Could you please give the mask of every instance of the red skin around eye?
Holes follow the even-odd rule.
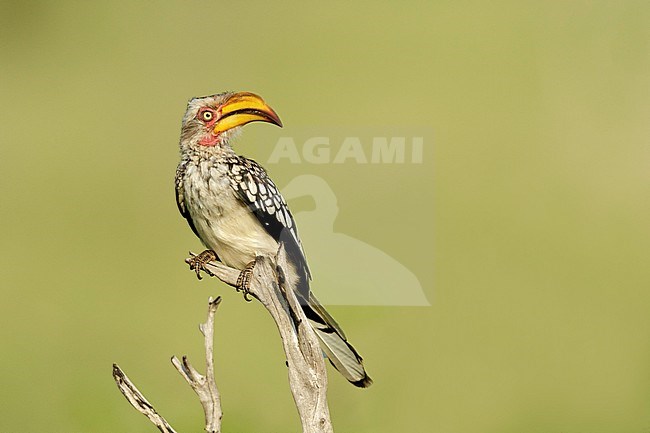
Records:
[[[199,144],[204,146],[211,147],[217,145],[219,136],[212,133],[212,130],[217,120],[217,114],[212,110],[203,108],[205,109],[201,109],[197,115],[198,119],[202,121],[205,125],[208,132],[207,135],[199,140]],[[205,122],[202,119],[203,113],[207,111],[211,111],[213,115],[212,120]]]

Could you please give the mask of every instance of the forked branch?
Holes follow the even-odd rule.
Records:
[[[288,265],[285,249],[281,246],[276,257],[257,256],[250,283],[250,295],[259,300],[271,315],[279,331],[287,361],[290,388],[302,423],[303,433],[333,433],[326,397],[327,377],[323,357],[317,338],[292,290],[286,290],[283,283]],[[222,412],[219,393],[214,379],[213,344],[214,315],[221,299],[209,300],[208,319],[199,327],[204,336],[206,363],[206,375],[201,375],[184,356],[180,361],[176,356],[172,358],[173,365],[198,395],[204,410],[206,431],[210,433],[220,433]],[[175,433],[175,431],[142,395],[118,366],[114,365],[114,377],[118,386],[132,406],[149,418],[152,423],[163,433]],[[204,266],[209,274],[236,288],[240,271],[226,266],[219,262],[211,262]]]
[[[301,421],[304,433],[328,433],[333,431],[326,397],[327,385],[327,376],[322,351],[315,333],[309,324],[293,290],[285,290],[283,283],[288,267],[286,252],[282,244],[276,257],[257,256],[250,284],[250,294],[261,302],[273,318],[279,331],[287,361],[289,381],[292,393]],[[236,287],[239,271],[217,262],[210,262],[205,267],[209,273],[227,284]]]
[[[205,419],[205,430],[209,433],[220,433],[221,429],[222,410],[219,392],[217,388],[214,376],[213,345],[214,315],[221,301],[221,296],[215,299],[209,298],[208,317],[205,323],[199,325],[199,329],[204,336],[206,367],[206,376],[201,375],[197,370],[193,368],[186,356],[183,356],[182,363],[175,355],[171,361],[172,363],[198,396],[204,411]]]
[[[205,417],[205,430],[209,433],[220,433],[222,413],[220,395],[214,377],[213,346],[214,318],[217,308],[221,301],[221,297],[214,299],[210,298],[208,304],[208,314],[206,322],[198,326],[204,336],[206,371],[206,376],[201,375],[190,363],[187,356],[183,356],[181,362],[175,355],[171,361],[173,365],[196,393],[202,405]],[[177,433],[147,400],[118,366],[113,364],[113,375],[118,387],[132,406],[147,417],[162,433]]]

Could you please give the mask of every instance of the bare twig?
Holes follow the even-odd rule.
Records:
[[[279,331],[287,360],[289,380],[292,393],[301,421],[304,433],[329,433],[333,432],[326,398],[327,378],[323,357],[317,338],[292,290],[284,290],[283,281],[288,266],[285,249],[281,244],[277,257],[273,258],[261,256],[257,257],[250,285],[250,294],[261,302],[271,315]],[[209,274],[217,277],[225,283],[236,287],[239,271],[217,262],[210,262],[205,266]]]
[[[290,387],[301,421],[304,433],[333,433],[326,397],[327,379],[323,357],[317,338],[306,317],[293,291],[285,289],[284,278],[288,266],[285,249],[281,245],[276,257],[257,256],[250,283],[250,294],[261,302],[271,315],[279,331],[286,356]],[[180,361],[175,355],[172,359],[173,365],[198,395],[204,410],[207,433],[220,433],[222,413],[219,394],[214,378],[213,345],[214,315],[220,302],[220,297],[214,300],[210,297],[207,321],[199,327],[204,336],[206,363],[206,376],[201,375],[190,363],[185,355]],[[176,433],[163,417],[159,414],[138,390],[118,366],[114,364],[113,375],[118,386],[132,406],[149,418],[154,425],[163,433]],[[235,288],[241,271],[226,266],[218,262],[210,262],[205,267],[210,275],[215,276]]]
[[[205,430],[209,433],[221,433],[221,426],[222,412],[219,393],[214,377],[213,346],[214,318],[217,308],[221,301],[220,296],[215,299],[209,298],[208,313],[206,322],[198,326],[204,337],[206,368],[206,376],[201,375],[189,362],[187,356],[183,356],[182,363],[175,355],[171,361],[181,375],[198,395],[204,411],[205,419]],[[142,413],[163,433],[177,433],[166,420],[162,417],[128,378],[118,365],[113,364],[113,376],[120,390],[135,409]]]
[[[214,315],[221,300],[221,296],[215,299],[209,298],[208,316],[205,323],[199,325],[199,329],[204,336],[206,364],[206,375],[204,376],[191,366],[186,356],[183,356],[182,363],[175,355],[171,360],[173,364],[179,372],[197,394],[203,407],[205,418],[205,430],[209,433],[220,433],[221,427],[222,412],[219,392],[217,388],[214,376],[213,345]]]
[[[146,399],[143,394],[139,391],[117,364],[113,364],[113,376],[118,387],[122,393],[133,407],[148,418],[162,433],[177,433],[169,424],[155,409]]]

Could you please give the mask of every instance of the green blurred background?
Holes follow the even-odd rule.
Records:
[[[286,128],[250,125],[236,149],[263,162],[277,138],[309,125],[326,129],[358,125],[431,128],[421,165],[277,164],[268,168],[280,187],[301,173],[324,177],[337,195],[340,212],[334,228],[389,253],[418,276],[432,307],[331,307],[361,352],[376,383],[370,390],[357,390],[331,373],[329,397],[336,432],[647,432],[650,427],[650,231],[647,224],[650,211],[650,3],[645,1],[357,2],[102,2],[25,0],[0,2],[1,176],[0,331],[3,366],[0,370],[0,432],[130,432],[155,430],[120,395],[111,379],[111,364],[117,361],[178,431],[202,431],[202,411],[193,393],[170,366],[169,356],[187,354],[200,366],[203,343],[195,325],[204,319],[207,296],[221,293],[225,298],[217,317],[216,374],[223,397],[225,432],[286,432],[299,430],[276,331],[263,309],[215,281],[198,282],[182,262],[188,250],[201,247],[176,210],[172,187],[180,122],[187,98],[230,89],[260,92],[282,116]],[[295,200],[294,210],[309,209],[309,201]]]

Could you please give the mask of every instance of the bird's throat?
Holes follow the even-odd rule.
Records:
[[[219,135],[209,134],[199,140],[199,144],[203,146],[209,147],[213,147],[217,145],[219,141]]]

